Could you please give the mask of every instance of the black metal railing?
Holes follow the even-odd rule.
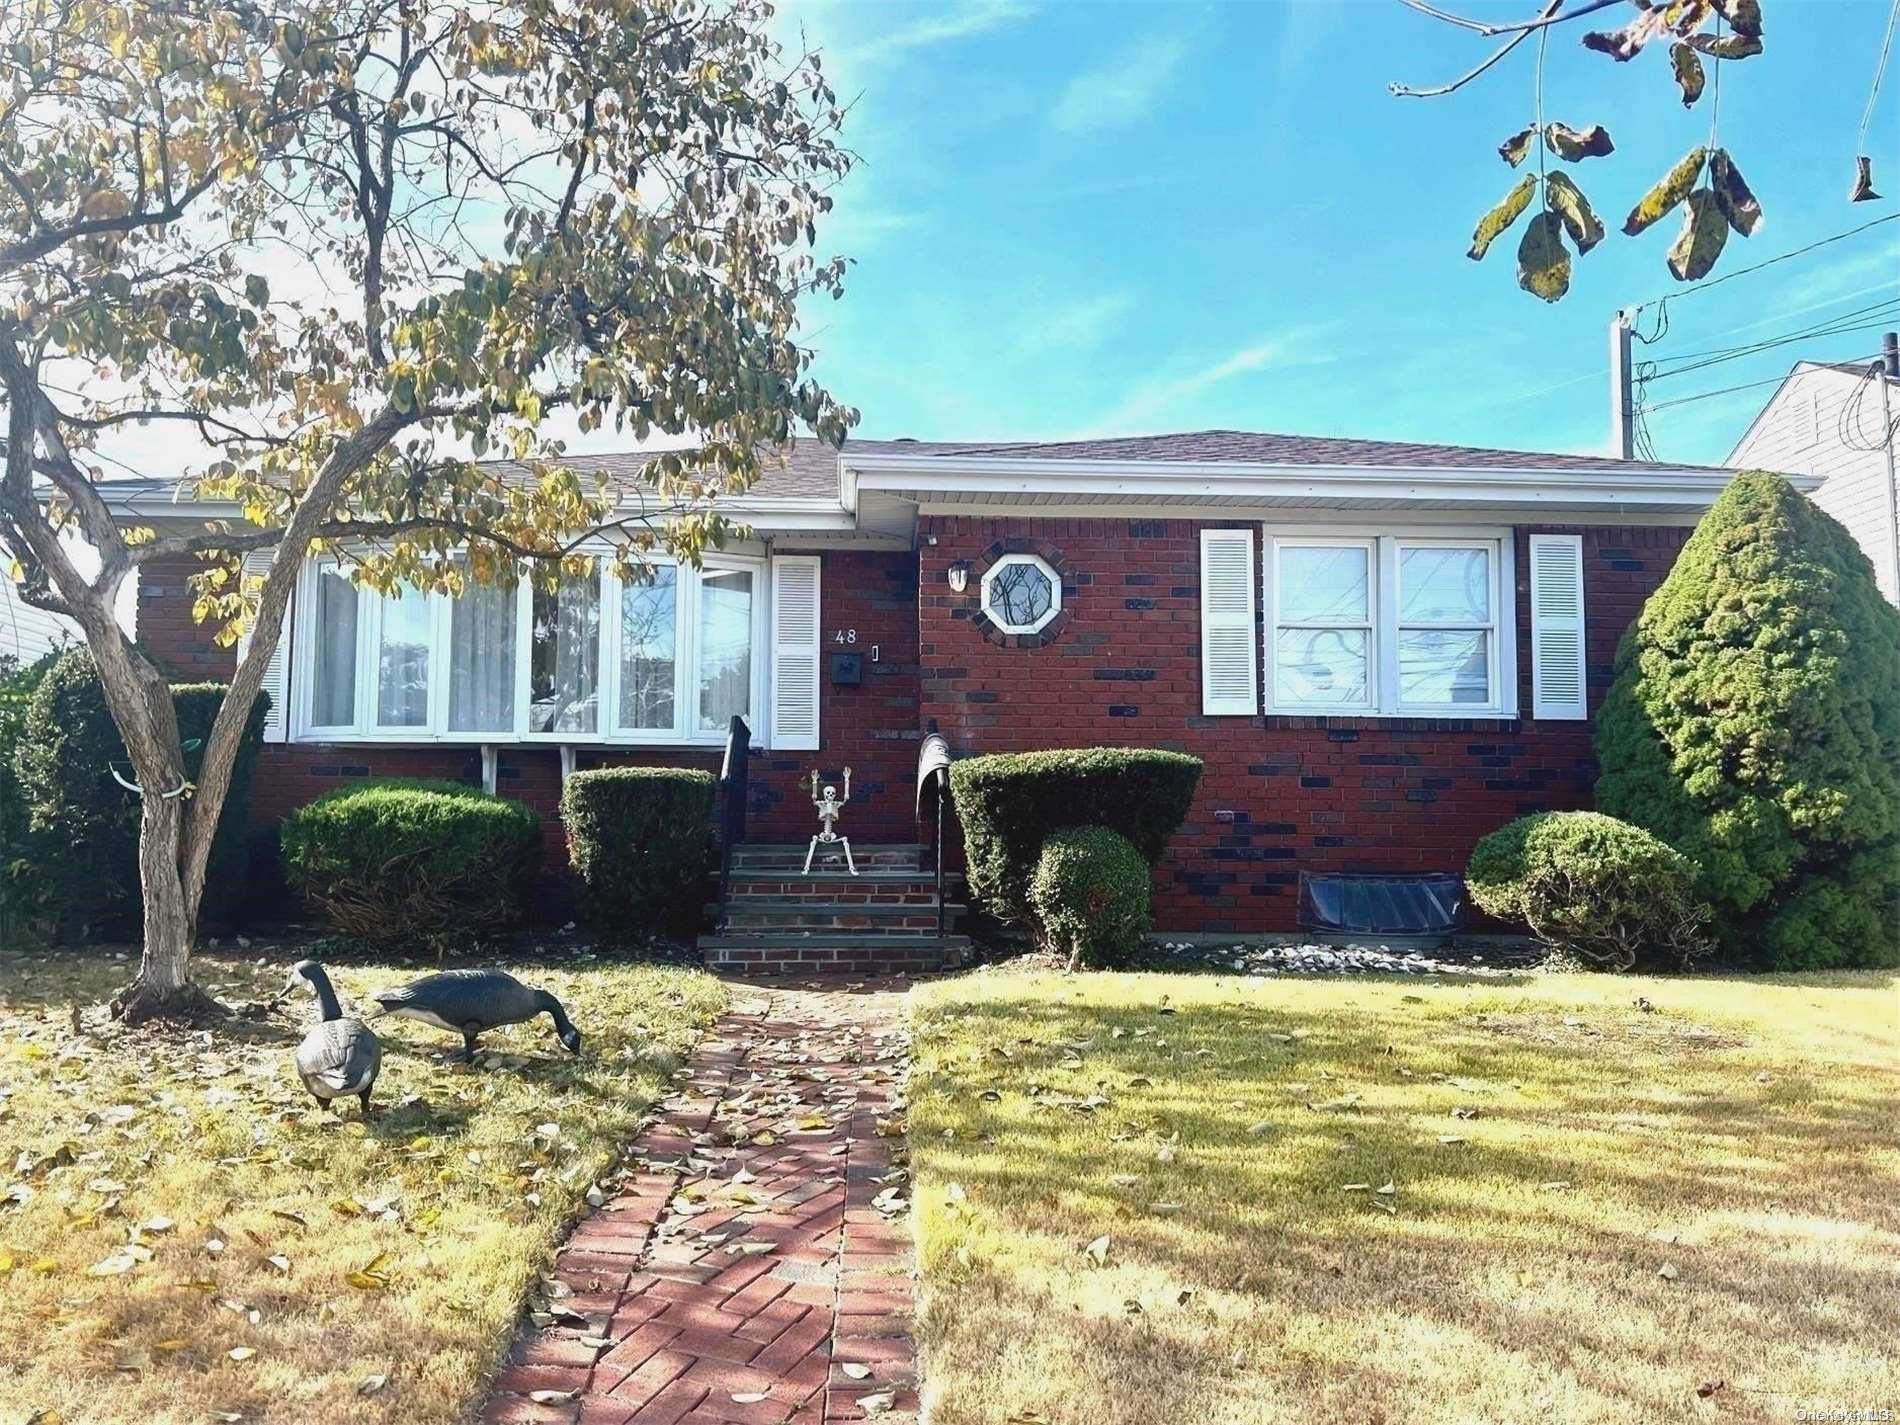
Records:
[[[717,921],[722,930],[725,924],[734,852],[746,840],[746,821],[749,796],[749,767],[750,731],[743,717],[734,714],[730,721],[719,780],[722,791],[720,818],[720,857],[717,896]]]
[[[920,744],[917,773],[917,794],[916,813],[920,824],[923,819],[926,793],[932,795],[934,801],[935,825],[933,852],[938,935],[942,937],[947,928],[943,839],[945,814],[949,798],[948,777],[951,755],[947,742],[939,732],[934,718],[929,731]]]

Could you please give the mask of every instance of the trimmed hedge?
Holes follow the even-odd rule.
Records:
[[[1031,907],[1050,948],[1069,954],[1069,968],[1105,968],[1127,963],[1134,955],[1151,923],[1150,911],[1152,866],[1126,837],[1102,825],[1059,829],[1045,841],[1028,888]]]
[[[1877,589],[1872,565],[1846,530],[1778,476],[1750,471],[1737,476],[1703,519],[1621,645],[1613,684],[1597,722],[1598,807],[1653,832],[1699,864],[1701,893],[1714,905],[1721,942],[1756,962],[1786,970],[1900,965],[1900,619]]]
[[[15,771],[16,756],[25,736],[27,710],[33,693],[59,654],[50,653],[23,667],[11,655],[0,655],[0,944],[17,945],[41,938],[47,929],[53,902],[43,857],[35,855],[31,837],[29,804]]]
[[[1698,870],[1694,862],[1640,827],[1596,812],[1550,812],[1523,817],[1480,840],[1470,859],[1465,882],[1473,903],[1490,916],[1525,924],[1544,943],[1595,967],[1624,971],[1640,963],[1651,968],[1682,968],[1703,951],[1708,909],[1695,892]]]
[[[1204,766],[1198,758],[1163,750],[1096,748],[979,756],[952,764],[950,780],[957,815],[963,830],[970,890],[995,912],[1007,918],[1034,919],[1028,888],[1044,843],[1057,830],[1084,825],[1105,826],[1121,834],[1151,867],[1156,864],[1188,812]]]
[[[22,738],[14,757],[15,770],[30,817],[30,834],[62,932],[79,936],[134,929],[139,917],[138,847],[141,799],[112,778],[112,766],[130,776],[128,753],[110,713],[91,652],[80,647],[60,654],[44,672],[27,703]],[[261,694],[253,707],[234,763],[231,784],[211,850],[203,909],[209,919],[225,917],[241,902],[246,878],[250,792],[269,701]],[[203,762],[203,748],[227,690],[221,683],[173,684],[172,691],[187,776],[195,779]]]
[[[662,930],[685,931],[696,923],[715,855],[712,819],[716,781],[707,771],[660,767],[614,767],[577,772],[568,778],[561,805],[572,867],[582,882],[583,917],[600,938],[618,942],[641,941]]]
[[[441,953],[461,941],[479,941],[520,923],[530,902],[541,851],[540,817],[527,805],[454,782],[389,779],[338,789],[291,813],[282,823],[280,841],[287,878],[336,928],[380,947],[424,946]]]

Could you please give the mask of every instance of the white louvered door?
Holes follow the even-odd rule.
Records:
[[[1580,536],[1535,534],[1529,537],[1531,624],[1533,663],[1533,716],[1540,719],[1582,720],[1588,716],[1583,567]]]
[[[771,683],[770,746],[776,749],[816,750],[820,742],[820,557],[786,555],[773,557],[772,624],[773,657]]]
[[[1203,713],[1210,715],[1252,715],[1258,711],[1257,693],[1254,558],[1255,532],[1251,529],[1205,530],[1201,532],[1201,633]]]

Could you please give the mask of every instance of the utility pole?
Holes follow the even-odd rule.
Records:
[[[1618,459],[1629,460],[1634,458],[1634,416],[1631,374],[1631,328],[1626,311],[1618,310],[1609,327],[1611,424],[1612,432],[1611,448]]]

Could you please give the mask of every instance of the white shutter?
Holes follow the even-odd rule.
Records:
[[[1204,715],[1252,715],[1259,711],[1255,670],[1254,530],[1232,530],[1204,530],[1201,534],[1201,641]]]
[[[266,742],[285,742],[287,737],[288,717],[288,658],[295,602],[293,586],[292,603],[287,609],[280,637],[266,667],[260,691],[269,696],[270,702],[264,725],[263,737]],[[263,578],[269,570],[275,550],[266,549],[249,552],[243,558],[243,576],[246,581]],[[250,632],[248,628],[237,644],[237,657],[241,661],[249,648]]]
[[[1536,534],[1529,537],[1531,619],[1533,663],[1533,716],[1542,719],[1585,719],[1588,713],[1581,536]]]
[[[769,745],[773,748],[816,750],[820,739],[819,697],[820,681],[820,560],[819,556],[775,556],[773,560],[771,712]]]

